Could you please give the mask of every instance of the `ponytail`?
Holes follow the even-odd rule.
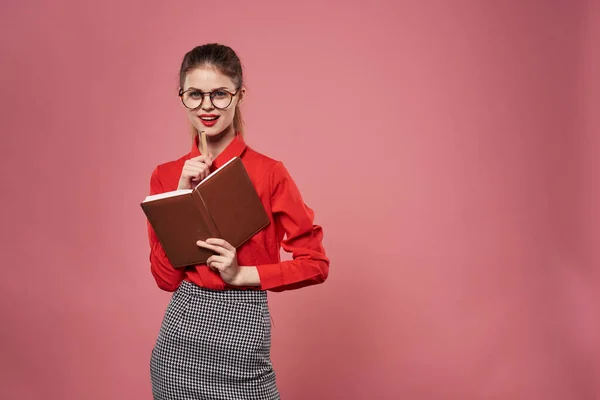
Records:
[[[233,125],[234,131],[238,134],[243,137],[244,135],[244,124],[242,115],[239,106],[236,106],[235,113],[233,120]]]

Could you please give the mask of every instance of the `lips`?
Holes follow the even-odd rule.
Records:
[[[215,125],[217,121],[220,116],[219,115],[211,114],[203,114],[199,116],[199,118],[203,124],[204,125],[208,127]]]

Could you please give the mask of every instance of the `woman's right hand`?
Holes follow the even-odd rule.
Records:
[[[210,174],[210,168],[212,164],[212,158],[209,153],[208,157],[203,155],[198,156],[185,161],[184,167],[183,167],[178,186],[178,189],[192,189],[205,178]]]

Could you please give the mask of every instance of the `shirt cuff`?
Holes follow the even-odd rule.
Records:
[[[283,276],[281,268],[281,264],[275,263],[277,264],[265,264],[256,266],[260,279],[260,289],[266,290],[274,288],[279,286],[283,286],[284,282]]]

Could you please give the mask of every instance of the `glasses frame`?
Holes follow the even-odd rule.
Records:
[[[202,107],[203,103],[205,99],[206,95],[208,95],[212,106],[216,109],[221,110],[227,109],[232,103],[234,98],[239,92],[240,88],[238,87],[234,92],[224,89],[217,89],[213,91],[205,92],[195,88],[190,88],[186,90],[180,89],[178,95],[180,98],[182,103],[187,109],[192,110],[196,110]],[[197,107],[192,108],[187,106],[184,101],[183,96],[186,92],[195,91],[199,92],[202,96],[200,103]],[[216,107],[213,101],[212,96],[213,92],[226,92],[231,96],[230,101],[228,105],[224,107]]]

